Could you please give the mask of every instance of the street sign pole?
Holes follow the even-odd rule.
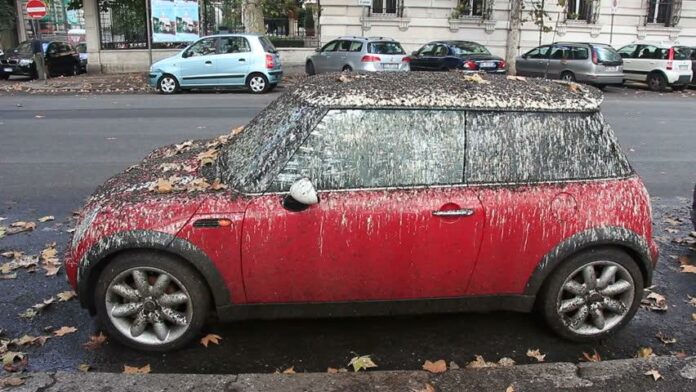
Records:
[[[146,3],[146,7],[147,29],[147,41],[148,49],[149,63],[150,67],[153,63],[152,48],[152,38],[153,32],[151,14],[151,1],[147,0]]]
[[[612,44],[613,40],[614,20],[615,15],[618,7],[618,0],[612,0],[611,14],[610,29],[610,45]]]
[[[357,0],[358,5],[363,7],[363,13],[362,11],[363,16],[363,20],[361,22],[361,37],[364,37],[365,29],[364,20],[368,15],[369,9],[368,9],[372,4],[372,0]]]

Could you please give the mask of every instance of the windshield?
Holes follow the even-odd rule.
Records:
[[[22,43],[16,48],[16,52],[23,54],[31,54],[32,52],[31,43],[30,41],[26,41]]]
[[[453,52],[457,56],[463,56],[475,54],[486,54],[486,55],[490,54],[486,47],[476,43],[472,42],[457,42],[452,45]]]
[[[597,55],[598,60],[601,62],[621,62],[622,59],[618,52],[612,48],[607,46],[596,46],[595,48]]]
[[[405,54],[405,52],[401,46],[398,42],[372,42],[368,44],[368,49],[369,53],[374,54],[396,55],[401,54]]]
[[[238,136],[233,139],[221,155],[220,168],[229,185],[244,192],[253,193],[264,192],[273,178],[303,141],[305,136],[302,132],[310,128],[323,112],[312,107],[301,105],[290,97],[281,97],[273,102],[250,122]]]

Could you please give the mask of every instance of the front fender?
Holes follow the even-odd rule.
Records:
[[[166,252],[179,257],[189,263],[203,276],[209,287],[216,307],[225,306],[231,303],[230,295],[222,278],[213,263],[204,252],[189,242],[171,234],[155,231],[136,230],[132,231],[120,232],[108,237],[103,238],[93,245],[85,254],[78,267],[78,282],[77,291],[82,306],[90,310],[93,315],[95,311],[93,293],[99,274],[110,258],[117,253],[129,250],[153,250]]]

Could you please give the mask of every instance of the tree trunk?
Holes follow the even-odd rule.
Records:
[[[507,40],[505,60],[508,66],[508,73],[512,75],[516,74],[516,67],[515,60],[518,53],[520,42],[520,27],[521,23],[522,3],[523,0],[511,0],[510,29]]]
[[[242,17],[246,32],[251,33],[266,33],[264,22],[264,18],[261,3],[262,0],[244,0],[242,6]]]

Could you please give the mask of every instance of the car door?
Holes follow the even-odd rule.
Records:
[[[217,55],[215,57],[215,72],[218,77],[217,82],[218,85],[243,85],[246,81],[246,76],[249,72],[251,64],[257,61],[265,61],[265,58],[261,60],[255,58],[252,52],[250,44],[247,38],[240,36],[221,36],[218,41]]]
[[[639,64],[636,59],[638,52],[638,45],[634,44],[630,44],[621,48],[617,51],[623,60],[623,64],[624,78],[631,80],[645,80],[645,76],[639,68]]]
[[[59,75],[64,72],[64,65],[61,63],[60,58],[61,57],[60,48],[57,42],[52,42],[46,47],[45,54],[45,61],[49,75]]]
[[[373,110],[348,109],[329,111],[307,138],[274,181],[270,192],[253,198],[246,211],[243,225],[242,252],[244,284],[248,303],[294,303],[392,300],[463,296],[474,267],[483,231],[482,207],[475,192],[462,184],[465,116],[463,111],[423,110]],[[287,203],[287,189],[298,178],[309,178],[318,190],[319,204],[297,209],[297,203]]]
[[[634,75],[636,76],[637,80],[647,80],[647,76],[653,69],[659,68],[661,60],[661,49],[653,45],[638,45],[637,56],[632,60],[633,64]]]
[[[201,39],[192,45],[182,53],[182,58],[178,65],[180,74],[180,79],[179,81],[182,86],[199,86],[214,85],[218,83],[218,79],[216,67],[217,53],[217,37],[210,37]]]
[[[329,63],[333,54],[337,47],[340,41],[339,40],[335,40],[326,44],[317,54],[313,56],[313,63],[315,68],[315,72],[320,73],[325,72],[329,72]]]
[[[525,76],[540,77],[544,75],[550,51],[550,45],[544,45],[531,50],[521,57],[521,61],[516,62],[517,73],[518,75]]]
[[[560,75],[568,61],[569,47],[562,45],[553,45],[550,49],[550,54],[544,70],[542,71],[544,76],[550,79],[559,79]]]
[[[330,55],[329,68],[329,72],[335,72],[342,71],[344,67],[348,64],[349,60],[350,48],[353,42],[349,40],[341,40],[338,44],[335,51]]]
[[[425,45],[416,52],[414,56],[411,57],[410,68],[413,71],[427,71],[433,69],[431,64],[435,50],[436,45],[431,43],[430,43]]]

